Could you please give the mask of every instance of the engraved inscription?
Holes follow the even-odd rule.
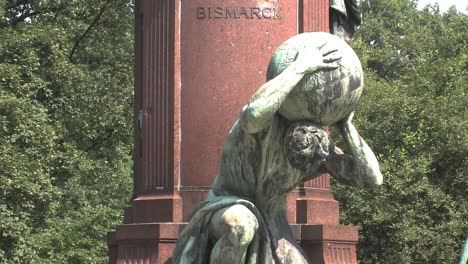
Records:
[[[221,7],[197,7],[197,11],[196,14],[198,19],[281,19],[279,7],[272,8],[266,7],[267,8],[251,7]]]

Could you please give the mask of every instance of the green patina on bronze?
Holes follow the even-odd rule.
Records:
[[[285,215],[286,195],[301,183],[328,172],[339,182],[356,187],[373,188],[383,183],[376,157],[351,123],[363,86],[362,70],[358,58],[344,41],[327,33],[304,33],[288,40],[274,53],[268,72],[268,82],[261,86],[242,110],[239,118],[230,131],[222,153],[221,167],[206,201],[195,208],[190,218],[190,222],[180,235],[173,257],[174,263],[260,263],[308,263],[292,234]],[[328,141],[327,133],[323,130],[322,125],[336,125],[351,154],[345,154]]]
[[[351,47],[338,37],[325,33],[316,32],[301,34],[291,38],[284,42],[275,52],[270,62],[268,70],[267,79],[270,80],[277,76],[287,68],[296,58],[298,54],[305,49],[319,48],[327,44],[330,48],[338,50],[342,59],[338,62],[339,66],[337,69],[326,71],[319,71],[305,76],[291,92],[283,103],[279,112],[284,116],[290,120],[309,120],[324,125],[332,125],[341,120],[354,111],[359,101],[363,85],[363,72],[359,59]]]

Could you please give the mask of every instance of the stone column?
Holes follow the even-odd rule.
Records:
[[[178,189],[180,178],[180,92],[181,85],[180,74],[180,0],[137,0],[135,8],[135,86],[134,119],[134,192],[131,203],[125,211],[124,224],[117,226],[116,231],[108,233],[109,257],[109,263],[168,263],[178,234],[178,223],[182,221],[182,200],[179,195]]]
[[[178,222],[182,220],[181,209],[181,200],[176,187],[179,185],[180,157],[180,58],[179,0],[160,0],[158,1],[136,1],[135,34],[135,104],[134,174],[134,192],[132,204],[125,213],[125,223]]]

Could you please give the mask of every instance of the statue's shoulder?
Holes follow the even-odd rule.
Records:
[[[241,127],[239,120],[236,121],[230,130],[228,134],[226,144],[244,145],[248,145],[254,142],[258,141],[262,141],[270,132],[275,131],[280,127],[279,123],[280,123],[277,115],[274,115],[271,120],[269,124],[262,130],[257,133],[251,134],[244,132]]]

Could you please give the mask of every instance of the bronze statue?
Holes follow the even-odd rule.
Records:
[[[308,263],[293,237],[284,212],[287,194],[301,183],[328,172],[341,183],[364,188],[374,188],[383,182],[376,157],[351,123],[363,86],[362,70],[359,61],[351,48],[342,39],[327,33],[303,33],[288,40],[278,48],[272,58],[268,71],[268,81],[261,86],[242,110],[238,119],[230,131],[222,155],[221,167],[206,201],[193,210],[188,225],[180,235],[173,257],[173,263]],[[345,154],[331,143],[321,125],[332,125],[338,128],[349,152]]]

